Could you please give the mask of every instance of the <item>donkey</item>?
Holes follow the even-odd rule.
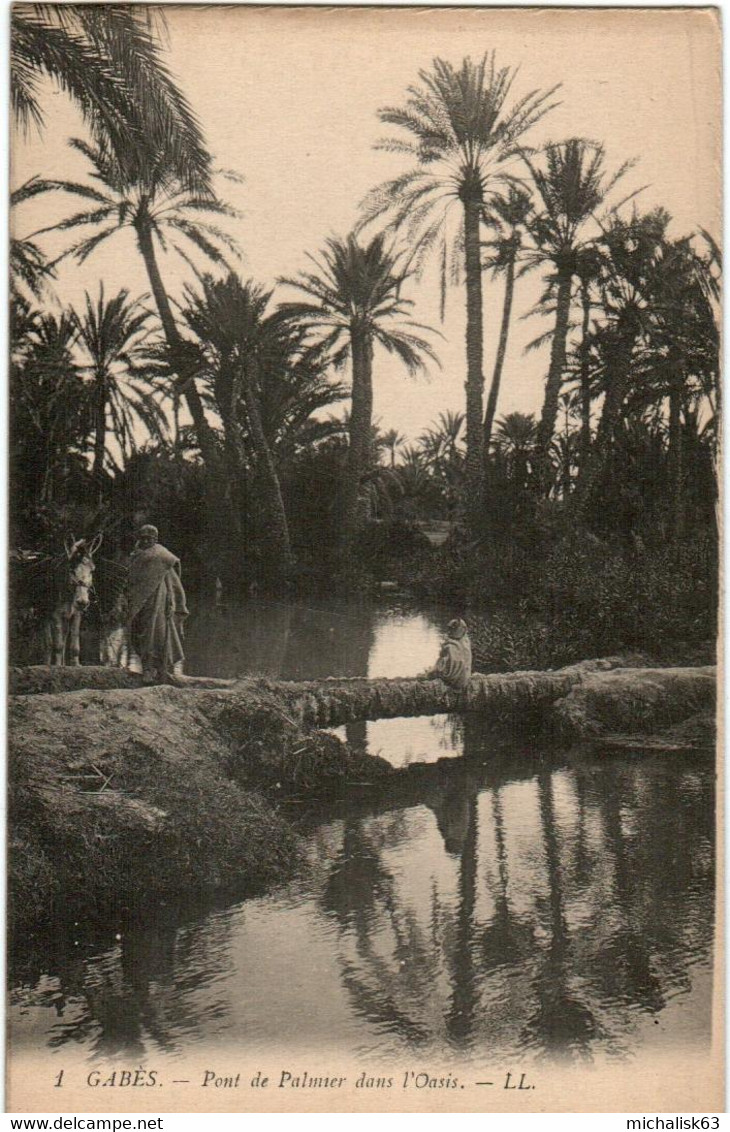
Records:
[[[65,539],[66,559],[54,570],[53,583],[54,590],[52,610],[44,625],[43,638],[46,664],[60,666],[66,663],[75,666],[80,665],[80,627],[82,617],[90,605],[95,565],[93,559],[102,541],[103,536],[100,532],[89,544],[85,539],[75,540],[73,535]]]

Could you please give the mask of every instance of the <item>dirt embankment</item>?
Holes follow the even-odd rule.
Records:
[[[556,730],[565,741],[600,739],[613,746],[684,749],[714,744],[717,672],[713,666],[694,668],[670,668],[608,671],[589,673],[552,707]]]
[[[264,690],[250,684],[243,693],[154,687],[136,690],[85,690],[69,693],[11,697],[9,711],[10,911],[17,916],[40,915],[59,901],[79,904],[111,900],[124,904],[140,892],[222,891],[249,891],[267,886],[290,874],[297,861],[298,839],[290,823],[281,815],[277,798],[298,793],[332,789],[349,778],[361,780],[391,771],[382,760],[358,756],[332,735],[306,731]]]

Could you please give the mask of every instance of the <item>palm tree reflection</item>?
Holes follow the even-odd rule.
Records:
[[[475,951],[475,939],[477,927],[475,912],[477,885],[478,851],[478,831],[477,808],[478,786],[472,779],[467,779],[467,789],[461,793],[460,806],[455,806],[455,798],[448,795],[437,821],[447,852],[458,852],[459,860],[458,891],[458,910],[456,918],[456,936],[451,965],[452,992],[446,1020],[446,1032],[455,1045],[468,1044],[473,1036],[480,995],[480,973]]]
[[[93,1058],[142,1057],[151,1048],[168,1053],[181,1047],[186,1035],[206,1029],[230,1009],[224,998],[197,994],[201,989],[219,980],[230,963],[229,921],[223,916],[209,916],[204,923],[191,929],[180,925],[180,917],[173,912],[167,917],[158,910],[158,922],[130,925],[115,945],[92,958],[73,957],[67,947],[59,956],[58,977],[44,978],[16,993],[15,1000],[21,1006],[52,1006],[58,1018],[49,1035],[48,1044],[53,1050],[71,1043],[86,1046]]]
[[[313,899],[333,927],[326,937],[353,1015],[380,1040],[390,1035],[407,1048],[485,1052],[506,1060],[524,1052],[546,1058],[586,1058],[601,1050],[619,1056],[635,1046],[642,1016],[656,1015],[680,993],[695,1030],[710,1029],[709,1007],[690,995],[695,964],[707,964],[713,932],[713,768],[694,765],[682,769],[652,760],[583,762],[577,770],[538,768],[521,751],[516,758],[496,753],[491,761],[452,759],[392,776],[380,792],[366,791],[344,803],[344,817],[320,823],[310,838],[311,872],[302,890],[306,908]],[[192,924],[175,911],[120,928],[121,938],[94,949],[94,938],[73,953],[77,934],[20,958],[11,1003],[20,1010],[42,1005],[55,1012],[49,1045],[84,1044],[94,1055],[140,1057],[152,1049],[169,1051],[218,1028],[234,1000],[231,928],[246,912],[212,913]]]
[[[501,790],[500,786],[495,786],[491,793],[492,803],[492,818],[495,834],[495,851],[497,866],[497,884],[493,893],[495,909],[492,919],[482,933],[481,942],[484,969],[488,974],[501,968],[512,968],[533,950],[534,942],[534,932],[531,925],[513,913],[508,896],[509,878],[505,828]]]
[[[635,901],[635,886],[639,877],[631,868],[630,855],[621,823],[621,798],[618,789],[602,794],[602,815],[613,875],[613,890],[616,912],[616,927],[608,933],[601,948],[603,961],[601,975],[604,993],[608,993],[614,1001],[632,1003],[642,1009],[657,1013],[665,1006],[665,996],[661,981],[652,967],[652,928],[641,911],[641,900]]]
[[[706,859],[707,834],[712,825],[711,776],[705,776],[701,804],[686,800],[679,778],[672,787],[640,765],[631,780],[607,763],[595,771],[561,771],[560,828],[556,813],[556,773],[544,768],[515,793],[505,794],[517,776],[513,768],[467,766],[434,769],[419,776],[420,807],[400,798],[401,826],[385,833],[396,799],[373,800],[346,820],[343,837],[320,896],[322,907],[338,923],[340,976],[358,1016],[412,1046],[528,1050],[535,1056],[558,1060],[591,1058],[600,1047],[619,1055],[631,1047],[638,1012],[660,1012],[670,989],[691,988],[688,966],[700,953],[695,925],[705,924],[705,955],[711,941],[713,892],[710,874],[699,880],[692,861]],[[666,870],[664,807],[671,796],[678,813],[690,806],[681,839],[675,839],[671,869]],[[423,800],[434,815],[443,854],[423,849]],[[642,833],[629,850],[620,817],[628,806]]]
[[[532,984],[537,1005],[523,1030],[525,1044],[537,1047],[539,1051],[562,1059],[576,1055],[585,1057],[600,1030],[593,1012],[571,988],[572,977],[570,940],[563,909],[563,889],[558,838],[555,818],[552,776],[544,771],[537,780],[548,888],[547,914],[543,913],[550,936],[550,942]]]

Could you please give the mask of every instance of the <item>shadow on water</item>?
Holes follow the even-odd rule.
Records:
[[[160,907],[114,925],[59,924],[53,937],[26,941],[9,955],[12,1042],[56,1049],[74,1046],[90,1057],[171,1055],[220,1041],[244,1055],[281,1048],[282,1036],[313,1054],[324,1045],[355,1057],[364,1049],[383,1058],[418,1050],[445,1060],[506,1062],[518,1055],[561,1061],[626,1056],[661,1041],[663,1019],[686,1045],[706,1046],[710,1036],[709,970],[714,926],[714,771],[702,760],[558,753],[496,735],[479,718],[469,717],[431,721],[382,721],[394,730],[348,723],[345,737],[359,751],[378,749],[404,770],[378,789],[358,789],[299,818],[308,861],[301,875],[281,890],[225,907]],[[424,667],[438,640],[438,625],[423,615],[381,610],[341,626],[334,613],[286,607],[257,621],[251,606],[195,645],[199,666],[213,672],[203,648],[216,649],[217,671],[228,675],[243,669],[233,647],[255,656],[259,670],[296,677],[331,674],[410,675]]]

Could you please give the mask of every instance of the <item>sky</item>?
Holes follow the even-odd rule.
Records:
[[[221,196],[242,211],[242,219],[226,224],[245,252],[238,273],[273,287],[280,277],[296,275],[330,235],[346,235],[358,217],[358,206],[370,188],[407,168],[407,158],[373,149],[388,130],[378,122],[378,108],[403,104],[408,87],[437,55],[454,63],[495,51],[498,66],[520,67],[513,89],[515,96],[560,83],[559,104],[529,136],[534,146],[576,135],[603,142],[610,171],[633,157],[637,163],[616,189],[614,201],[641,187],[640,208],[663,205],[673,217],[672,235],[681,235],[704,227],[719,239],[721,207],[721,68],[718,18],[712,9],[313,9],[166,6],[168,66],[198,115],[217,168],[236,170],[244,182],[219,181]],[[439,330],[435,345],[442,366],[410,379],[393,358],[375,353],[375,418],[414,441],[443,411],[464,409],[464,287],[450,288],[444,324],[440,324],[438,272],[434,263],[410,287],[414,318]],[[42,135],[14,136],[11,146],[11,181],[14,187],[33,175],[84,179],[85,159],[67,148],[68,137],[83,135],[83,124],[69,100],[48,85],[43,102],[46,122]],[[538,318],[523,319],[541,293],[540,277],[519,281],[498,413],[540,411],[549,350],[524,353],[525,346],[549,326]],[[123,286],[138,294],[150,290],[129,230],[103,245],[82,267],[70,261],[62,268],[57,289],[64,302],[80,305],[86,290],[95,293],[102,278],[108,293]],[[21,237],[72,212],[59,194],[19,206],[10,220]],[[485,375],[488,385],[499,329],[504,282],[485,277]],[[171,256],[162,266],[169,291],[178,295],[189,274],[184,262]],[[53,255],[62,249],[65,237],[50,237],[45,245]]]

